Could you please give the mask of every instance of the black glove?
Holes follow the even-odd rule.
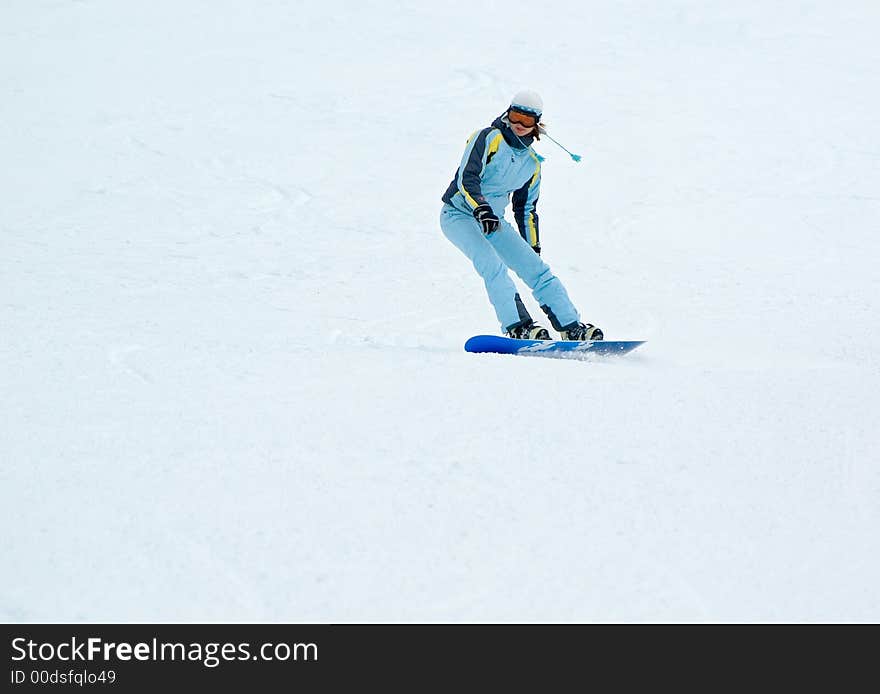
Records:
[[[491,207],[487,204],[482,204],[473,209],[473,217],[481,224],[483,233],[487,236],[498,230],[499,225],[499,219],[494,213]]]
[[[532,250],[537,254],[540,256],[541,252],[541,246],[539,245],[535,245],[537,246],[532,246]]]

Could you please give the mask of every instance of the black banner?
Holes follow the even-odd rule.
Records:
[[[6,625],[1,627],[6,665],[4,692],[50,687],[62,691],[176,691],[181,688],[262,691],[268,688],[332,690],[340,686],[418,690],[440,686],[456,686],[456,691],[529,685],[543,691],[601,685],[623,690],[680,686],[688,683],[713,689],[726,683],[757,688],[770,684],[791,685],[797,681],[839,687],[842,682],[875,681],[876,675],[871,669],[878,640],[878,628],[869,626],[717,625],[427,625],[172,624]]]

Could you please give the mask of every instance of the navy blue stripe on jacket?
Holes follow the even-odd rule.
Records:
[[[530,191],[534,179],[530,179],[519,189],[512,194],[512,207],[515,221],[521,236],[533,247],[540,246],[539,227],[539,219],[536,209],[538,194],[533,195],[533,200],[529,201]],[[526,213],[527,206],[530,210]]]
[[[487,136],[494,128],[488,127],[479,131],[469,140],[468,145],[469,152],[463,166],[460,166],[442,199],[445,203],[450,203],[453,196],[458,192],[462,192],[470,207],[475,208],[479,205],[487,202],[481,191],[481,177],[485,164],[484,158],[486,154]]]

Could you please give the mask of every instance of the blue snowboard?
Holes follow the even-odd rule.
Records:
[[[475,353],[488,353],[509,354],[563,358],[572,358],[587,357],[591,355],[623,355],[642,345],[645,341],[559,341],[516,339],[493,335],[479,335],[469,338],[465,344],[465,351]]]

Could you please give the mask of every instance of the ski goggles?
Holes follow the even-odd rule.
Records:
[[[531,128],[536,126],[538,119],[535,114],[526,113],[513,108],[508,110],[507,114],[509,122],[518,124],[524,127]]]

